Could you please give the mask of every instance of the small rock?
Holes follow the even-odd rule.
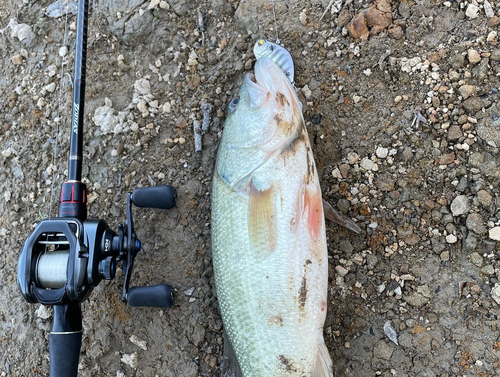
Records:
[[[394,190],[395,184],[394,180],[392,176],[388,174],[381,174],[378,178],[375,183],[378,188],[383,191],[390,191]]]
[[[388,343],[384,340],[379,340],[381,341],[378,341],[373,350],[373,356],[379,359],[386,360],[390,360],[392,355],[395,350],[395,346],[391,345],[393,344]]]
[[[374,162],[370,159],[366,158],[363,158],[360,163],[360,167],[366,170],[372,170],[374,166]]]
[[[137,368],[138,364],[137,352],[132,354],[125,354],[121,357],[121,361],[125,364],[129,365],[130,367],[134,369]]]
[[[380,158],[386,158],[389,152],[388,148],[381,147],[377,147],[376,152],[377,157]]]
[[[455,158],[456,157],[454,152],[451,152],[451,153],[443,155],[438,158],[436,162],[440,165],[448,165],[454,162]]]
[[[463,85],[458,89],[460,94],[463,98],[464,100],[472,96],[475,96],[476,94],[476,87],[473,85]]]
[[[360,38],[363,36],[368,35],[369,31],[368,30],[366,21],[365,16],[363,13],[358,13],[351,21],[347,26],[347,29],[353,38]]]
[[[469,214],[467,218],[466,223],[467,228],[473,231],[477,234],[482,234],[486,232],[486,229],[483,223],[483,219],[480,215],[476,213],[471,213],[473,214]]]
[[[420,308],[427,304],[430,300],[428,297],[425,297],[421,294],[417,292],[412,292],[412,294],[403,296],[403,300],[408,303],[408,304],[417,308]]]
[[[489,231],[489,238],[496,241],[500,241],[500,226],[496,226],[498,227],[491,228]]]
[[[493,31],[490,32],[487,37],[487,42],[491,42],[490,43],[494,41],[495,40],[497,36],[497,32],[493,30]]]
[[[472,114],[477,112],[481,110],[483,106],[483,104],[480,98],[478,97],[471,97],[466,100],[463,103],[464,108],[466,109],[469,114]]]
[[[481,57],[478,51],[474,49],[468,49],[467,54],[468,59],[471,64],[475,64],[480,62],[481,61]],[[471,3],[470,5],[472,5]]]
[[[500,305],[500,285],[497,283],[496,282],[494,286],[491,290],[490,294],[492,298],[496,303]]]
[[[479,7],[471,3],[470,3],[467,8],[465,13],[468,18],[473,19],[477,18],[479,14]]]
[[[132,335],[129,340],[134,344],[141,348],[142,349],[146,351],[147,349],[147,342],[141,339],[134,335]]]
[[[45,90],[51,93],[53,93],[55,90],[56,86],[57,85],[53,82],[49,84],[44,87]]]
[[[23,56],[20,54],[15,54],[11,59],[12,63],[15,65],[21,65],[23,62]]]
[[[449,128],[447,138],[451,141],[456,140],[462,137],[463,135],[463,134],[460,127],[456,125],[454,125]]]
[[[468,162],[472,167],[480,167],[484,162],[484,157],[481,153],[477,152],[473,152],[469,157]]]
[[[479,192],[478,190],[477,196],[479,203],[486,207],[488,207],[492,202],[493,197],[488,192],[484,190],[480,190]]]
[[[195,74],[196,75],[192,75],[188,83],[188,86],[190,90],[194,90],[195,89],[199,86],[201,82],[201,78],[200,76]]]
[[[366,22],[371,29],[370,34],[374,35],[378,34],[385,29],[391,24],[392,20],[391,13],[385,13],[374,7],[370,7],[365,13]]]
[[[37,317],[42,319],[45,320],[51,317],[52,316],[52,312],[44,305],[39,305],[41,306],[37,309],[35,313]]]
[[[340,168],[335,168],[332,172],[332,176],[337,179],[341,179],[342,177],[341,173],[339,169]]]
[[[65,46],[63,46],[59,48],[59,56],[63,57],[67,55],[68,51],[68,48]]]
[[[150,94],[151,90],[151,88],[149,80],[143,78],[136,81],[135,81],[134,85],[134,89],[137,94],[142,95],[146,95]]]
[[[487,25],[490,28],[494,28],[500,24],[500,17],[497,16],[493,16],[488,20]]]
[[[336,272],[341,276],[343,277],[343,276],[347,275],[348,271],[347,269],[342,266],[338,265],[335,268]]]
[[[440,257],[441,261],[445,262],[450,260],[450,253],[447,249],[446,251],[443,251],[440,255]],[[455,238],[456,240],[456,237]]]
[[[468,199],[465,195],[460,195],[455,198],[451,204],[451,209],[453,216],[457,216],[468,213],[471,207],[470,201]]]
[[[483,4],[483,8],[485,12],[486,17],[490,18],[494,16],[495,15],[491,4],[487,1],[489,0],[485,0]]]
[[[456,235],[450,234],[446,236],[446,240],[449,244],[453,244],[457,242],[457,237],[455,236]],[[449,258],[449,252],[448,254],[448,260]]]
[[[473,252],[473,253],[469,255],[469,258],[472,263],[478,267],[482,267],[483,265],[483,258],[479,253],[475,252]]]

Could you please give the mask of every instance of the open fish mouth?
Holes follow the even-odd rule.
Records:
[[[258,83],[255,74],[251,73],[247,73],[245,76],[245,80],[246,84],[253,88],[262,92],[266,93],[268,92],[267,88],[266,88]]]

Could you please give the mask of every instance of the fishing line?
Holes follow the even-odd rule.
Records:
[[[58,101],[58,122],[56,122],[56,132],[54,144],[53,156],[52,171],[51,190],[49,206],[49,212],[48,217],[50,220],[52,213],[52,206],[54,194],[54,184],[55,178],[56,158],[58,142],[59,127],[62,117],[62,101],[63,91],[64,69],[64,56],[61,56],[60,82],[59,96]],[[69,4],[66,5],[65,13],[64,34],[62,47],[67,46],[67,30],[68,16]]]
[[[281,41],[280,40],[278,34],[278,29],[275,10],[275,5],[274,0],[272,0],[272,7],[273,11],[274,23],[276,35],[276,44],[280,44]]]

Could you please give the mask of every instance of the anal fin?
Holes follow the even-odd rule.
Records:
[[[362,232],[361,228],[353,221],[337,211],[330,205],[327,201],[323,200],[323,207],[326,218],[358,234]]]
[[[223,336],[224,345],[223,354],[223,360],[221,364],[221,377],[243,377],[243,375],[234,350],[225,330]]]

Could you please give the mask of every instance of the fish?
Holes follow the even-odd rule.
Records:
[[[277,63],[269,56],[262,56],[255,62],[254,72],[246,74],[238,95],[230,102],[217,157],[213,180],[211,221],[213,264],[217,296],[226,335],[237,360],[240,376],[247,377],[333,377],[333,365],[323,337],[323,328],[327,311],[328,258],[323,201],[316,167],[299,100],[290,80]]]
[[[293,59],[289,51],[283,47],[277,44],[263,39],[259,39],[255,44],[253,50],[255,56],[257,60],[258,60],[264,56],[271,58],[282,70],[292,83],[294,83],[294,66]]]

